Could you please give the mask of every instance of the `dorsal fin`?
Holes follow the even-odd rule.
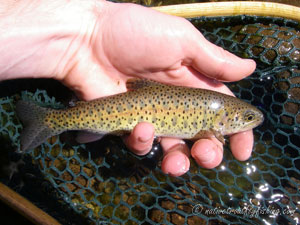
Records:
[[[153,86],[156,86],[165,85],[151,80],[145,79],[135,78],[131,78],[127,80],[126,85],[127,89],[130,91],[136,90],[142,88]]]

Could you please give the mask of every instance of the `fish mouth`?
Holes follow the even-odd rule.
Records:
[[[263,113],[259,112],[257,115],[257,119],[253,121],[252,121],[249,123],[248,124],[250,128],[251,129],[252,129],[260,125],[264,122],[264,117]]]
[[[264,116],[262,112],[260,111],[258,112],[258,116],[259,120],[258,118],[259,124],[257,126],[263,123],[264,121]]]
[[[257,127],[263,123],[264,121],[264,117],[263,113],[259,111],[257,114],[257,118],[254,120],[248,123],[247,124],[244,128],[239,131],[241,132],[253,129]]]
[[[261,122],[260,123],[261,125],[264,121],[264,117],[263,113],[261,113],[260,118]]]

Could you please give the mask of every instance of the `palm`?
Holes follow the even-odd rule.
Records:
[[[84,74],[85,78],[88,72],[93,80],[90,84],[89,89],[90,94],[84,93],[83,98],[90,99],[125,91],[125,82],[131,76],[157,80],[158,81],[172,84],[199,87],[218,90],[225,93],[230,94],[228,90],[224,85],[215,82],[202,75],[206,73],[205,69],[201,70],[201,64],[209,67],[213,60],[215,66],[218,61],[211,59],[215,56],[213,55],[208,58],[208,54],[202,51],[204,46],[208,43],[196,29],[187,21],[181,18],[173,17],[140,7],[124,5],[124,9],[117,9],[114,18],[109,17],[107,21],[102,19],[100,24],[98,24],[99,30],[94,33],[91,49],[93,50],[92,60],[87,60],[94,65],[90,65],[88,71],[77,71],[77,73]],[[104,90],[99,90],[99,82],[105,82],[106,86]],[[199,38],[203,43],[199,46]],[[222,49],[218,50],[223,53]]]

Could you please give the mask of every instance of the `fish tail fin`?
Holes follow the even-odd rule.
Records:
[[[44,121],[49,111],[49,109],[41,107],[32,102],[28,101],[21,100],[16,103],[16,111],[17,115],[25,127],[21,133],[20,141],[21,145],[21,151],[26,151],[30,149],[34,148],[45,142],[49,137],[62,133],[53,129],[47,126]]]

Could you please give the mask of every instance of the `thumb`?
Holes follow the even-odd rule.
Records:
[[[227,51],[222,48],[215,45],[206,40],[202,34],[198,33],[197,36],[197,41],[196,48],[194,48],[194,57],[192,67],[204,75],[213,79],[221,81],[236,81],[242,79],[247,76],[251,74],[256,69],[256,64],[253,60],[249,59],[242,59]]]

